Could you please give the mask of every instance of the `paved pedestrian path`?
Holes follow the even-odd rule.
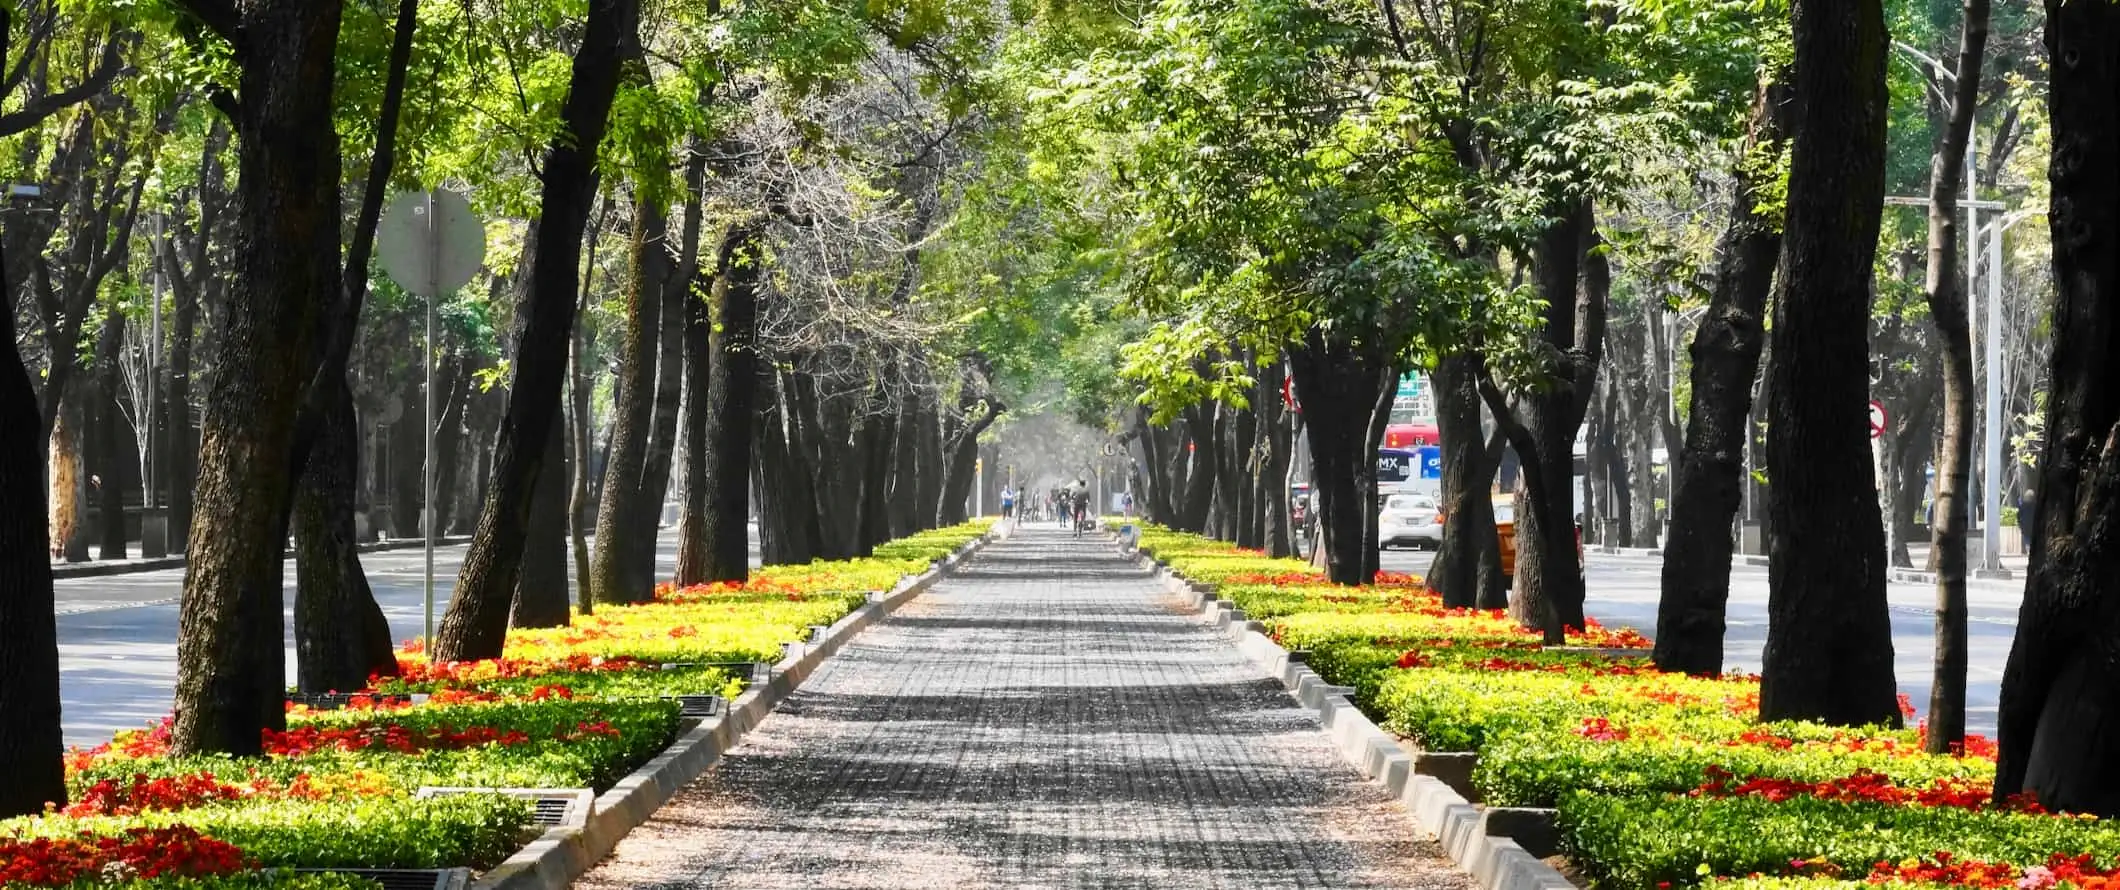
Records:
[[[960,572],[854,639],[709,773],[682,792],[576,886],[587,888],[1245,888],[1469,888],[1472,883],[1419,834],[1402,807],[1344,763],[1316,724],[1270,679],[1103,541],[1033,527],[989,548]]]

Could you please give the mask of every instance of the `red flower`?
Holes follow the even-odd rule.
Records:
[[[0,885],[65,886],[85,878],[94,881],[130,878],[153,878],[167,875],[196,877],[228,874],[252,867],[246,857],[235,846],[199,834],[194,828],[180,826],[164,828],[132,828],[116,836],[84,834],[72,838],[0,839]]]
[[[1574,731],[1577,735],[1596,741],[1610,742],[1623,741],[1629,737],[1629,733],[1625,728],[1613,726],[1606,717],[1588,717]]]
[[[1867,770],[1859,770],[1849,776],[1815,783],[1796,780],[1754,777],[1738,781],[1735,775],[1719,767],[1707,768],[1708,781],[1692,791],[1691,796],[1713,798],[1751,796],[1777,802],[1797,797],[1808,797],[1837,802],[1870,802],[1901,806],[1949,807],[1977,811],[1991,808],[1992,786],[1988,782],[1963,778],[1944,778],[1926,786],[1901,786],[1885,775]],[[2003,808],[2025,812],[2043,812],[2034,801],[2011,799]]]
[[[69,816],[126,815],[149,810],[172,810],[183,809],[213,801],[237,799],[248,794],[244,788],[224,783],[210,773],[200,772],[176,777],[151,778],[145,774],[135,774],[128,785],[105,779],[92,785],[62,812]]]

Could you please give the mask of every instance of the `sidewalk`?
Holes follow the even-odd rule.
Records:
[[[1348,766],[1312,718],[1227,642],[1162,591],[1104,541],[1031,524],[978,556],[958,574],[855,639],[703,778],[684,790],[575,886],[583,888],[832,888],[1287,887],[1468,889],[1473,883],[1412,827],[1402,807]]]

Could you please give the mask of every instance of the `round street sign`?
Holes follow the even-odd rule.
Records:
[[[480,267],[486,248],[484,228],[463,196],[444,190],[401,194],[395,198],[378,224],[377,256],[390,277],[414,296],[443,296],[468,284]]]
[[[1887,423],[1887,417],[1885,409],[1881,402],[1872,399],[1869,404],[1868,418],[1870,438],[1875,439],[1881,438],[1885,431]]]

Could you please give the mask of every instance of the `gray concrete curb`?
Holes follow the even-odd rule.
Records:
[[[186,564],[186,557],[178,555],[168,557],[107,562],[95,562],[53,565],[52,572],[54,580],[76,578],[97,577],[184,568]],[[365,553],[421,548],[426,543],[421,539],[402,539],[357,545],[358,552]],[[444,536],[436,540],[436,546],[450,546],[468,543],[471,536]],[[292,558],[293,554],[290,550],[285,556]]]
[[[1590,552],[1606,555],[1613,555],[1629,557],[1660,557],[1663,552],[1661,548],[1636,548],[1598,545],[1587,548]]]
[[[1217,599],[1207,586],[1190,582],[1148,556],[1135,553],[1137,563],[1150,570],[1171,593],[1191,595],[1194,606],[1244,654],[1267,673],[1278,678],[1300,704],[1316,713],[1324,730],[1347,761],[1405,805],[1417,826],[1437,839],[1449,857],[1475,879],[1483,890],[1577,890],[1566,877],[1509,837],[1488,834],[1484,811],[1436,776],[1417,774],[1415,758],[1350,702],[1351,688],[1330,684],[1267,635],[1262,624],[1251,620],[1228,601]]]
[[[702,774],[789,695],[822,663],[855,635],[953,573],[964,561],[1006,533],[999,528],[971,542],[923,573],[903,579],[890,591],[875,597],[805,643],[788,646],[789,655],[775,665],[771,681],[748,688],[722,715],[706,719],[684,732],[665,750],[598,796],[583,828],[554,827],[472,883],[471,890],[562,890],[608,855],[625,835],[646,820],[681,789]]]

